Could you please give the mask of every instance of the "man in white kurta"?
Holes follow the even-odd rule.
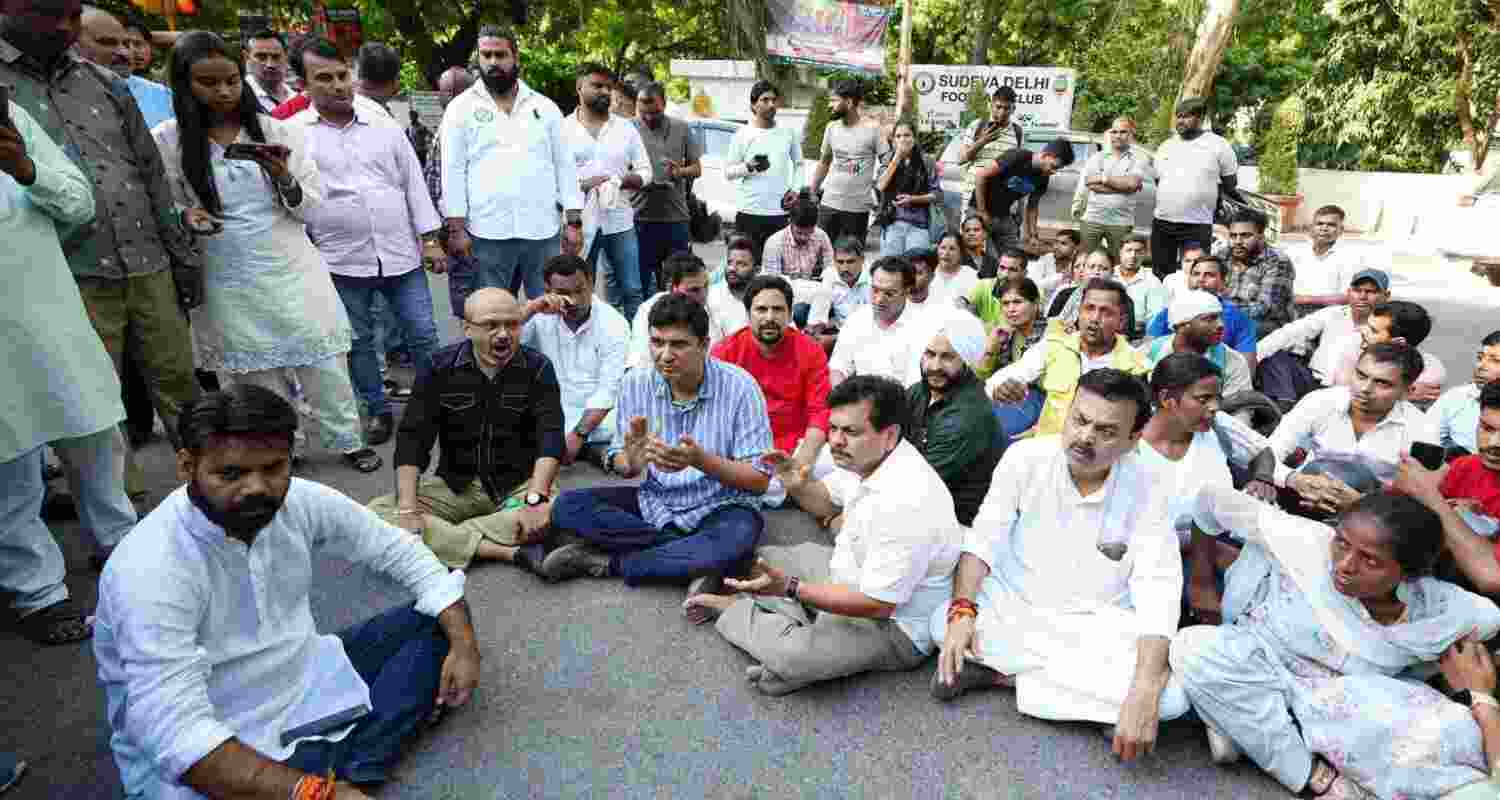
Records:
[[[1129,736],[1132,753],[1155,738],[1156,721],[1186,714],[1189,703],[1165,665],[1166,645],[1178,627],[1183,575],[1165,493],[1153,489],[1158,480],[1133,451],[1146,415],[1136,413],[1147,400],[1145,386],[1123,372],[1103,368],[1084,375],[1060,435],[1019,441],[1008,449],[996,469],[990,489],[965,539],[952,604],[933,615],[933,637],[942,642],[944,652],[932,690],[939,699],[949,699],[969,688],[1014,684],[1020,712],[1045,719],[1091,721],[1117,725],[1116,752],[1126,756],[1120,737]],[[977,603],[977,619],[959,610],[966,600]]]

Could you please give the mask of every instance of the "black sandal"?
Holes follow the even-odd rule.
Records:
[[[84,641],[92,637],[93,631],[92,626],[81,613],[77,612],[69,601],[62,601],[35,612],[21,619],[18,627],[21,634],[35,643],[45,646],[55,646],[71,644]]]
[[[359,450],[343,454],[342,458],[347,464],[362,473],[371,473],[381,468],[383,460],[379,454],[368,446]]]

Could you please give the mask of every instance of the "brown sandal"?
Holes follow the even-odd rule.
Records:
[[[92,626],[81,613],[77,612],[69,601],[62,601],[23,617],[18,625],[20,633],[37,644],[45,646],[56,646],[77,643],[91,638],[93,634]]]

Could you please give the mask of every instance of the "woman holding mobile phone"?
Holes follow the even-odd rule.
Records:
[[[320,184],[315,162],[306,157],[299,128],[264,115],[244,77],[244,67],[219,36],[196,30],[179,38],[171,54],[169,71],[176,117],[153,130],[178,206],[185,208],[184,221],[196,234],[204,256],[204,301],[191,317],[197,365],[219,373],[222,381],[254,383],[290,399],[292,375],[300,383],[326,446],[341,452],[346,463],[364,473],[381,467],[381,457],[365,445],[346,361],[352,340],[350,323],[323,259],[304,231],[303,214],[320,200]],[[302,449],[301,430],[296,452]]]

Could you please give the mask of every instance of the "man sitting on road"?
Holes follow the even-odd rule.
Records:
[[[914,282],[907,299],[907,308],[920,312],[926,309],[932,286],[933,279],[938,262],[936,252],[929,248],[914,248],[904,253],[904,257],[912,264],[914,272]]]
[[[115,550],[100,580],[95,650],[112,730],[111,745],[128,797],[333,797],[335,779],[340,800],[365,798],[357,786],[383,782],[411,736],[438,710],[465,705],[480,676],[480,654],[464,595],[464,573],[447,571],[426,548],[335,490],[291,476],[292,443],[298,416],[289,403],[260,386],[242,385],[201,397],[182,412],[177,472],[188,484],[169,495]],[[394,608],[335,635],[317,634],[307,597],[315,548],[383,573],[417,596],[415,604]]]
[[[669,296],[685,296],[705,309],[709,319],[708,343],[710,347],[735,331],[728,326],[744,315],[742,309],[732,309],[733,299],[728,291],[714,292],[710,290],[708,270],[704,262],[697,256],[687,252],[679,252],[668,256],[663,263],[663,268],[670,290],[658,293],[641,304],[632,323],[632,337],[627,366],[633,368],[646,368],[652,364],[653,358],[649,344],[650,334],[649,318],[651,310],[658,301]]]
[[[1168,306],[1181,292],[1200,290],[1217,297],[1221,305],[1221,320],[1225,327],[1224,344],[1244,356],[1253,375],[1256,364],[1257,344],[1256,325],[1232,302],[1222,296],[1225,265],[1218,257],[1204,253],[1199,245],[1189,242],[1182,247],[1184,256],[1181,270],[1172,273],[1163,281],[1164,285],[1176,282],[1179,290],[1168,293]],[[1150,320],[1147,327],[1147,338],[1154,338],[1168,335],[1172,332],[1167,309],[1163,309]]]
[[[1428,413],[1438,428],[1439,443],[1453,454],[1462,451],[1464,455],[1478,451],[1474,432],[1480,415],[1480,394],[1485,385],[1500,379],[1500,329],[1486,336],[1482,341],[1477,355],[1471,382],[1447,390]]]
[[[1028,264],[1024,262],[1024,250],[1022,265],[1025,271],[1025,275],[1034,281],[1043,297],[1050,295],[1053,290],[1069,278],[1081,252],[1087,252],[1082,249],[1080,232],[1072,229],[1064,229],[1056,232],[1053,237],[1051,250]],[[1007,281],[997,277],[1001,285]]]
[[[1170,498],[1135,449],[1151,412],[1146,385],[1132,375],[1106,367],[1082,376],[1061,434],[1017,442],[1003,455],[973,528],[965,535],[951,602],[932,616],[933,637],[942,642],[938,669],[931,684],[934,696],[944,701],[972,689],[1014,685],[1019,712],[1044,719],[1090,721],[1115,725],[1113,752],[1126,760],[1151,751],[1159,722],[1188,712],[1188,699],[1168,668],[1169,641],[1177,630],[1183,586],[1182,562],[1168,509]]]
[[[1347,349],[1335,369],[1332,384],[1338,386],[1352,386],[1354,368],[1360,355],[1372,345],[1382,343],[1395,343],[1417,348],[1426,340],[1432,329],[1432,319],[1423,306],[1409,301],[1393,300],[1374,306],[1360,330],[1360,347]],[[1423,358],[1423,370],[1411,387],[1407,400],[1425,411],[1439,398],[1446,375],[1444,364],[1431,353],[1418,349]]]
[[[841,326],[837,344],[830,359],[831,381],[833,386],[854,375],[881,375],[899,381],[906,377],[913,350],[918,345],[913,334],[920,331],[924,314],[908,307],[907,299],[916,279],[912,265],[903,257],[882,257],[870,267],[870,303],[856,308]]]
[[[745,293],[745,303],[751,324],[712,347],[712,358],[741,367],[755,379],[765,397],[775,449],[787,452],[799,466],[811,466],[817,461],[826,441],[828,422],[829,369],[826,355],[819,343],[790,325],[794,297],[791,285],[782,276],[762,275],[752,279]],[[786,494],[773,476],[765,497],[768,504],[777,505]]]
[[[752,579],[724,581],[734,595],[692,594],[683,605],[689,619],[701,623],[717,617],[717,632],[759,662],[745,671],[752,685],[764,694],[783,695],[816,682],[872,671],[906,671],[921,665],[934,648],[927,621],[949,595],[961,536],[950,496],[940,477],[903,436],[907,426],[905,398],[899,384],[885,377],[860,375],[841,383],[831,394],[830,450],[839,469],[822,481],[812,480],[807,469],[777,450],[767,456],[787,490],[803,509],[822,519],[842,514],[844,521],[831,557],[824,560],[821,546],[792,549],[784,567],[759,559]]]
[[[1173,352],[1187,352],[1206,357],[1222,372],[1222,394],[1226,396],[1253,390],[1251,371],[1243,356],[1223,344],[1224,326],[1222,319],[1222,305],[1218,298],[1207,292],[1195,290],[1183,293],[1175,299],[1168,310],[1173,334],[1150,340],[1141,348],[1151,369]]]
[[[593,267],[579,256],[563,254],[551,257],[544,265],[543,280],[547,293],[525,305],[520,343],[544,355],[558,376],[566,435],[561,464],[571,464],[580,458],[602,468],[604,454],[614,430],[609,415],[617,399],[624,372],[630,329],[624,317],[608,303],[595,302]]]
[[[1160,280],[1152,272],[1142,269],[1146,257],[1149,251],[1149,243],[1144,237],[1132,236],[1119,246],[1119,261],[1116,266],[1115,277],[1125,286],[1133,304],[1135,328],[1124,332],[1133,342],[1145,337],[1146,323],[1167,308],[1166,292]]]
[[[566,450],[559,382],[553,366],[542,353],[521,344],[523,311],[509,291],[488,287],[473,292],[466,303],[464,329],[467,339],[434,353],[432,371],[420,375],[400,424],[395,452],[396,493],[374,499],[368,505],[384,519],[420,536],[441,561],[452,567],[464,567],[475,559],[508,561],[535,570],[541,547],[523,550],[522,545],[535,543],[545,535],[556,474]],[[439,444],[440,458],[435,476],[424,477],[435,441]]]
[[[540,567],[544,578],[554,581],[583,576],[623,578],[627,586],[648,582],[687,582],[702,578],[712,585],[724,574],[742,574],[765,526],[757,506],[769,483],[769,469],[754,463],[772,447],[766,402],[753,377],[739,367],[709,357],[708,315],[701,305],[686,296],[669,295],[653,305],[649,319],[652,368],[633,369],[624,378],[616,411],[619,422],[606,462],[609,471],[626,479],[645,475],[640,484],[574,489],[561,494],[554,506],[552,524],[585,540],[553,550]]]
[[[1041,393],[1033,396],[1043,402],[1011,419],[1002,418],[1005,435],[1013,437],[1035,424],[1039,436],[1055,435],[1061,431],[1082,376],[1096,369],[1110,368],[1140,377],[1150,372],[1145,357],[1130,346],[1120,331],[1124,308],[1131,302],[1124,287],[1113,280],[1095,277],[1082,287],[1083,294],[1076,331],[1069,333],[1051,329],[1038,345],[1028,348],[1020,360],[995,373],[985,386],[995,402],[1001,404],[1028,404],[1028,387],[1034,383],[1040,385]]]
[[[984,355],[987,338],[982,323],[971,315],[959,313],[933,319],[920,353],[918,378],[906,390],[910,424],[903,429],[905,437],[927,460],[950,491],[958,523],[967,526],[972,522],[988,490],[994,468],[1004,450],[999,427],[982,382],[973,371]]]
[[[799,195],[791,210],[789,224],[769,236],[766,241],[761,262],[761,270],[768,274],[779,274],[790,279],[818,280],[834,257],[832,240],[818,225],[818,204],[806,193]]]
[[[1344,305],[1326,307],[1279,329],[1261,339],[1257,347],[1258,358],[1257,375],[1262,391],[1286,410],[1310,392],[1332,384],[1340,356],[1348,350],[1358,348],[1359,331],[1365,324],[1374,307],[1389,301],[1389,275],[1383,271],[1368,269],[1355,274],[1347,286]]]
[[[1413,442],[1437,443],[1436,425],[1406,399],[1411,384],[1422,371],[1422,355],[1406,345],[1384,343],[1368,347],[1357,363],[1352,386],[1322,389],[1306,395],[1282,420],[1269,439],[1276,456],[1275,483],[1288,490],[1303,505],[1325,511],[1339,511],[1358,500],[1359,494],[1335,479],[1305,475],[1285,463],[1299,449],[1306,453],[1306,464],[1331,455],[1357,458],[1366,464],[1380,481],[1394,479],[1402,457],[1410,453]]]
[[[1284,250],[1295,266],[1294,302],[1300,315],[1306,316],[1327,307],[1346,304],[1345,290],[1354,275],[1369,268],[1388,272],[1391,264],[1390,254],[1382,248],[1367,243],[1338,246],[1344,230],[1345,213],[1338,205],[1326,205],[1315,210],[1307,242],[1289,243]]]

